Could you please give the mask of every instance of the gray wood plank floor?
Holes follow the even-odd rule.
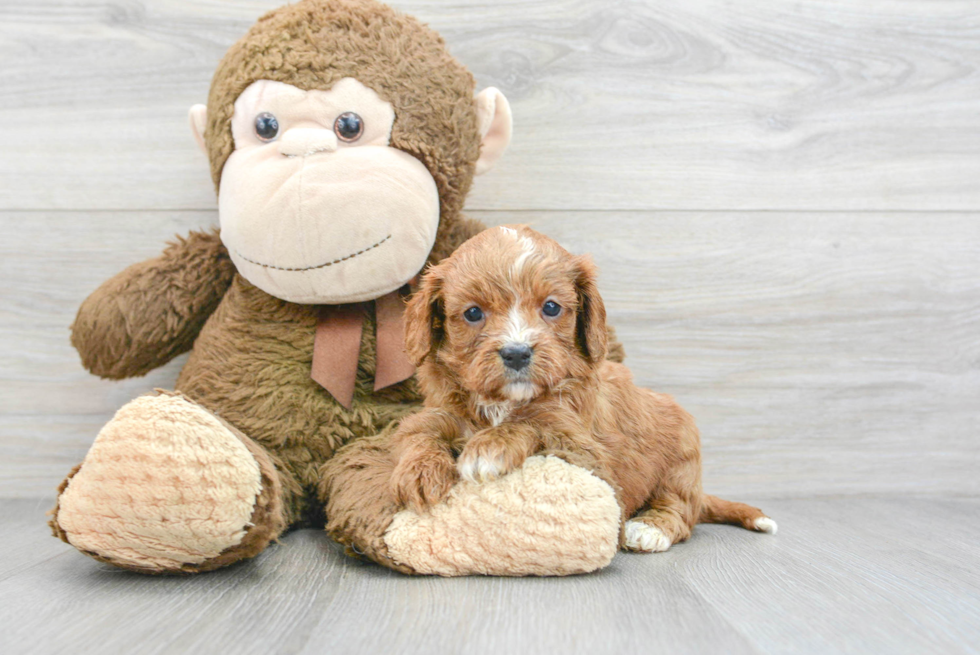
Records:
[[[229,569],[193,577],[148,577],[121,571],[88,559],[48,535],[42,519],[50,501],[0,500],[0,523],[7,548],[0,570],[0,650],[4,653],[218,653],[538,653],[972,653],[980,641],[980,500],[918,497],[851,497],[785,500],[752,499],[780,521],[778,536],[761,535],[726,526],[699,526],[692,540],[660,555],[619,554],[610,567],[596,574],[563,579],[411,578],[347,558],[323,533],[307,530],[290,533],[257,559]]]

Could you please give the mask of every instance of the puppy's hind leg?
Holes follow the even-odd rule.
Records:
[[[672,494],[649,501],[644,510],[626,522],[623,532],[623,540],[622,547],[626,550],[642,552],[664,552],[673,544],[684,541],[690,537],[692,528],[697,516],[697,508],[677,495]]]

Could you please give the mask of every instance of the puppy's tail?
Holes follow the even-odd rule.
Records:
[[[719,523],[737,525],[749,530],[775,534],[777,530],[777,525],[775,521],[768,517],[759,509],[746,504],[724,500],[704,493],[702,500],[702,505],[698,523]]]

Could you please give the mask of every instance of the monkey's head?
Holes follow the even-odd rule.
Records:
[[[475,96],[473,76],[447,52],[443,39],[421,23],[373,0],[305,0],[266,14],[225,56],[213,77],[208,106],[195,105],[189,114],[196,138],[210,160],[213,180],[218,191],[221,237],[241,275],[265,292],[291,302],[333,304],[373,299],[403,286],[421,270],[438,239],[448,236],[458,218],[473,176],[491,168],[510,140],[511,118],[507,100],[493,87]]]

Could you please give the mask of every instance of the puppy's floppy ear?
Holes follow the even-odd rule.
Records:
[[[428,269],[423,275],[417,290],[410,299],[406,309],[405,324],[406,328],[405,339],[406,351],[415,365],[419,366],[429,354],[439,346],[444,334],[444,312],[442,306],[442,289],[443,273],[439,266],[435,266]]]
[[[579,346],[590,361],[597,364],[606,357],[607,344],[606,311],[596,283],[597,268],[589,255],[574,257],[573,261],[576,289],[578,297],[578,310],[576,318],[576,333]]]

